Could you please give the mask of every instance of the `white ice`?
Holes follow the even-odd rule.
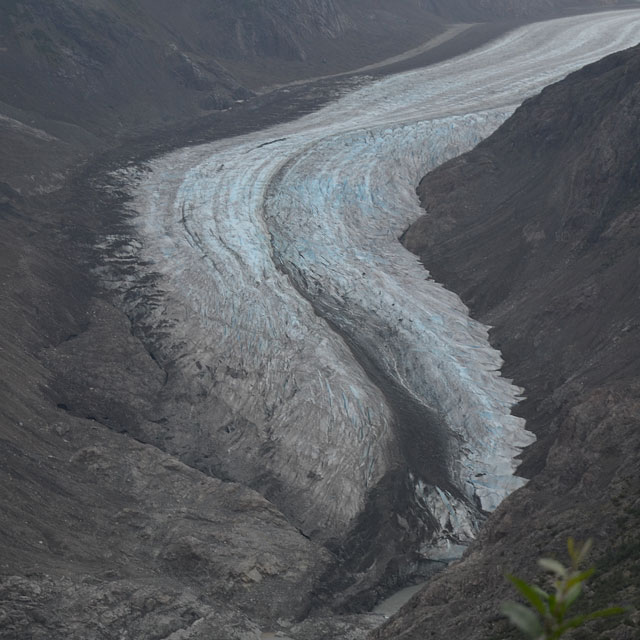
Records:
[[[522,100],[581,66],[638,42],[640,10],[628,10],[567,18],[525,26],[473,52],[430,67],[367,84],[309,116],[259,132],[173,152],[153,161],[134,189],[137,224],[143,243],[141,255],[162,278],[165,295],[156,322],[168,321],[180,335],[182,366],[188,370],[196,359],[209,363],[215,377],[215,392],[231,410],[255,424],[271,447],[264,467],[276,471],[292,497],[305,494],[305,511],[298,514],[301,527],[343,533],[362,509],[368,491],[400,457],[393,415],[384,396],[354,357],[345,339],[429,415],[438,415],[449,442],[447,457],[448,489],[427,483],[428,469],[411,469],[418,503],[433,513],[443,529],[461,523],[455,533],[441,535],[452,546],[473,536],[476,504],[490,511],[525,481],[514,475],[516,454],[533,440],[523,421],[509,413],[522,391],[500,376],[501,356],[488,344],[486,327],[471,319],[459,298],[428,278],[423,266],[397,242],[402,231],[421,214],[414,188],[424,173],[478,143],[502,123]],[[241,442],[230,445],[227,456],[239,460],[248,455]]]

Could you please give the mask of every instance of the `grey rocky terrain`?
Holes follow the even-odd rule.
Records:
[[[337,558],[332,547],[314,544],[257,490],[219,477],[201,464],[190,466],[142,439],[141,423],[163,425],[158,407],[171,372],[154,351],[135,313],[125,314],[95,278],[97,239],[122,230],[126,197],[107,176],[112,170],[178,146],[254,130],[316,108],[341,90],[332,81],[261,95],[265,86],[345,71],[394,55],[444,31],[447,23],[494,19],[404,65],[417,65],[444,58],[489,38],[509,20],[548,15],[570,3],[495,3],[479,9],[466,3],[376,2],[156,2],[1,0],[0,5],[0,222],[0,475],[0,638],[93,638],[250,639],[293,618],[300,620],[327,595],[318,591],[328,564],[347,561]],[[568,439],[546,436],[545,424],[590,425],[590,415],[600,415],[601,430],[635,424],[631,376],[609,393],[601,384],[576,407],[547,399],[544,389],[567,391],[565,377],[548,383],[543,360],[528,373],[545,412],[532,415],[541,443],[524,461],[528,475],[540,472],[547,452],[560,451],[556,467],[566,471],[571,432],[554,427]],[[381,620],[376,616],[339,616],[290,626],[290,636],[301,639],[362,637]],[[633,489],[621,469],[633,470],[631,452],[619,469],[606,523],[634,517]],[[501,535],[500,522],[521,522],[519,512],[507,510],[510,503],[491,522],[478,547],[480,555]],[[630,340],[620,352],[607,347],[607,367],[617,367],[616,354],[629,353]],[[633,217],[618,237],[632,243]],[[590,299],[584,291],[575,299],[577,312]],[[517,362],[505,339],[506,363]],[[528,508],[546,501],[537,493]],[[615,420],[602,408],[613,405]],[[613,554],[631,554],[624,545]],[[602,486],[599,474],[589,487]],[[596,440],[593,457],[605,440]]]

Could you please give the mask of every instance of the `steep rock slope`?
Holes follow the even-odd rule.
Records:
[[[418,45],[444,30],[446,22],[506,19],[549,15],[565,8],[565,0],[529,3],[492,0],[482,7],[460,0],[456,3],[370,0],[346,1],[274,0],[237,2],[230,0],[177,2],[144,0],[125,3],[114,0],[83,2],[76,0],[3,0],[0,4],[0,132],[10,151],[0,159],[0,173],[22,192],[51,190],[61,183],[62,172],[74,159],[117,139],[229,107],[251,95],[251,90],[290,80],[345,71],[391,56]],[[587,6],[608,6],[612,0],[591,0]]]
[[[254,67],[260,58],[267,58],[263,82],[271,82],[274,76],[287,77],[277,67],[287,61],[306,61],[307,67],[288,72],[290,76],[310,75],[308,65],[323,65],[330,73],[335,65],[328,65],[325,56],[340,43],[341,67],[358,66],[357,46],[367,44],[366,60],[382,59],[388,51],[399,52],[443,29],[436,18],[405,0],[386,11],[376,10],[376,2],[365,0],[353,4],[335,0],[319,2],[270,0],[266,2],[245,2],[190,0],[180,3],[147,0],[125,3],[109,0],[87,3],[74,0],[58,0],[54,2],[5,0],[0,7],[0,83],[3,88],[3,111],[25,112],[33,121],[44,118],[71,126],[78,125],[92,134],[109,139],[125,133],[227,106],[249,94],[219,61],[243,61]],[[73,138],[71,130],[62,137]]]
[[[391,12],[383,17],[376,32],[360,14],[352,17],[335,0],[319,3],[298,0],[295,4],[273,1],[266,3],[191,0],[179,3],[140,1],[125,4],[111,0],[87,3],[70,0],[16,2],[5,0],[0,5],[0,130],[9,152],[0,159],[0,173],[20,192],[47,191],[59,186],[65,167],[95,149],[131,135],[229,107],[252,94],[224,65],[226,58],[251,70],[262,60],[258,85],[310,74],[309,65],[320,65],[326,74],[337,65],[321,63],[337,39],[347,40],[339,49],[342,71],[351,63],[350,54],[366,44],[362,59],[370,61],[424,40],[443,28],[425,11],[411,11],[412,32],[407,40],[397,37],[409,22]],[[299,66],[280,73],[279,67],[287,61],[297,61]],[[390,31],[387,38],[381,38],[385,29]]]
[[[489,521],[482,538],[463,562],[433,582],[397,619],[374,636],[380,638],[466,637],[476,639],[493,637],[505,631],[497,615],[498,604],[508,591],[501,573],[512,569],[532,576],[535,558],[542,552],[561,552],[568,535],[595,537],[600,574],[588,599],[595,605],[610,600],[640,605],[637,586],[638,562],[640,368],[638,250],[640,239],[640,46],[609,57],[574,74],[526,102],[506,124],[473,151],[441,167],[423,180],[418,191],[427,213],[405,233],[404,244],[418,254],[435,279],[458,291],[477,317],[494,326],[491,336],[506,358],[506,373],[524,387],[527,398],[519,410],[540,440],[525,452],[522,470],[533,478],[528,486],[512,495]],[[633,618],[616,624],[615,638],[633,637]]]

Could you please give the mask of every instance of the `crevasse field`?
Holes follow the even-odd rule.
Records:
[[[501,356],[487,342],[487,328],[472,319],[458,297],[430,279],[422,264],[399,244],[398,237],[421,214],[414,188],[427,171],[476,145],[498,127],[526,97],[586,64],[640,40],[640,10],[593,14],[533,24],[513,32],[473,52],[433,66],[363,85],[309,116],[259,132],[173,152],[148,163],[146,171],[130,175],[140,242],[135,250],[151,271],[161,274],[162,303],[155,306],[153,322],[168,326],[184,373],[208,370],[212,396],[228,413],[253,426],[249,440],[241,432],[221,434],[215,421],[200,414],[198,430],[204,429],[232,467],[246,468],[248,458],[280,479],[280,499],[303,530],[321,537],[344,533],[363,508],[368,493],[393,467],[402,469],[415,492],[414,503],[427,512],[434,531],[424,555],[435,558],[454,555],[474,534],[482,511],[490,511],[525,481],[514,475],[516,454],[534,440],[522,421],[509,413],[523,391],[500,376]]]

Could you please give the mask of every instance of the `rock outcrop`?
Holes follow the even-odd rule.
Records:
[[[562,553],[567,536],[595,538],[599,573],[587,600],[594,606],[612,602],[640,605],[638,589],[638,452],[640,428],[640,370],[638,244],[640,237],[640,128],[640,47],[609,57],[574,74],[526,102],[505,125],[473,151],[428,174],[418,189],[427,214],[406,232],[403,243],[418,254],[435,279],[460,293],[476,317],[493,326],[492,341],[505,354],[506,373],[525,388],[527,397],[518,410],[539,440],[524,453],[521,471],[532,478],[528,486],[512,495],[489,520],[481,538],[463,561],[433,581],[392,623],[373,636],[377,638],[491,638],[506,632],[497,607],[509,591],[502,574],[509,570],[532,577],[539,554]],[[614,638],[634,637],[634,617],[623,621],[612,621]]]

